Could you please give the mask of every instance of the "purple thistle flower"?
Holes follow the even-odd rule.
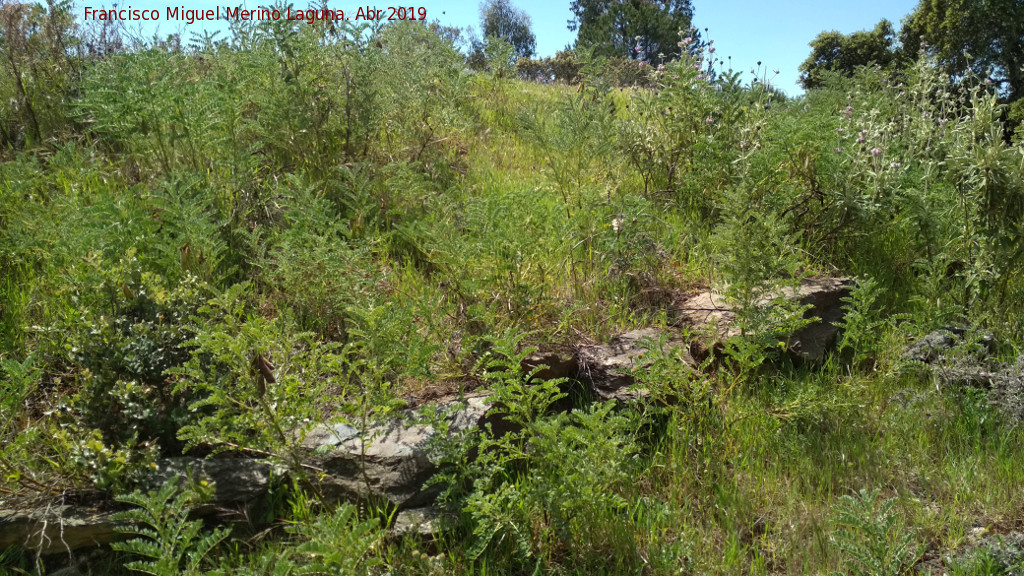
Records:
[[[862,137],[858,137],[856,141],[856,143],[861,144],[865,142],[865,139]]]
[[[881,155],[883,151],[879,148],[872,148],[870,152],[872,156],[877,156]]]

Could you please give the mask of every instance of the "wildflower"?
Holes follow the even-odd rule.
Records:
[[[695,64],[694,67],[695,70],[700,71],[701,69],[700,65],[699,64]]]
[[[940,118],[938,121],[939,125],[941,126],[945,125],[948,121],[948,119],[944,118]]]
[[[659,51],[658,58],[660,59],[664,59],[665,57],[664,53],[660,52]]]
[[[665,71],[666,68],[664,64],[659,64],[657,69],[660,73],[661,72]]]
[[[890,164],[890,168],[897,169],[901,167],[901,163],[899,162],[893,162]]]
[[[924,119],[928,119],[931,118],[931,114],[928,112],[923,112],[921,116],[923,120]]]
[[[685,37],[682,42],[687,45],[691,43],[692,43],[693,40],[692,37]]]
[[[839,154],[843,151],[843,148],[841,147],[837,147],[835,148],[834,149],[834,153]]]
[[[645,61],[640,61],[639,64],[639,68],[642,69],[647,65],[647,62]]]
[[[870,152],[872,156],[877,156],[881,155],[883,151],[879,148],[872,148]]]
[[[856,141],[856,143],[861,144],[865,142],[865,138],[863,137],[858,137]]]
[[[745,149],[747,145],[747,143],[745,140],[741,140],[739,143],[739,145],[741,149]]]
[[[854,109],[851,105],[848,105],[845,110],[844,115],[844,116],[848,118],[851,117]]]
[[[714,119],[711,117],[707,117],[705,121],[706,124],[710,125],[714,123]]]
[[[868,130],[864,129],[859,132],[859,135],[864,136],[865,136],[868,134]]]
[[[713,54],[717,50],[713,47],[710,47],[708,51]]]
[[[642,47],[640,44],[637,44],[634,49],[637,53],[641,52],[643,48]]]
[[[611,226],[614,232],[619,233],[622,228],[622,217],[617,217],[612,220]]]

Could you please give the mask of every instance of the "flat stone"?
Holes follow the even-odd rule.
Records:
[[[429,456],[430,445],[437,433],[431,425],[416,423],[418,411],[407,411],[404,416],[367,430],[365,434],[349,424],[320,425],[313,428],[305,437],[301,447],[304,452],[304,462],[324,470],[325,475],[319,481],[325,497],[337,499],[383,498],[399,508],[408,508],[430,503],[436,495],[437,488],[424,490],[423,485],[437,471]],[[466,399],[465,407],[453,402],[439,407],[447,412],[448,432],[453,434],[481,426],[491,406],[483,396]]]
[[[203,481],[214,484],[215,490],[210,504],[222,506],[245,504],[255,501],[268,493],[273,474],[284,475],[284,469],[275,470],[267,461],[248,458],[205,459],[190,457],[176,457],[158,461],[156,469],[151,476],[149,489],[154,489],[165,483],[175,476],[179,476],[183,480]]]
[[[21,510],[0,510],[0,548],[17,547],[42,554],[66,553],[83,548],[97,546],[112,542],[117,536],[114,530],[115,524],[110,520],[111,512],[62,504],[52,505]]]
[[[842,299],[848,296],[855,283],[852,279],[839,277],[804,278],[798,287],[786,287],[775,294],[766,296],[757,301],[757,306],[770,306],[771,302],[779,298],[784,298],[810,308],[805,313],[804,318],[818,318],[818,320],[796,331],[789,340],[789,351],[797,358],[810,361],[822,361],[827,351],[834,347],[839,330],[838,323],[845,314]],[[680,308],[679,321],[690,328],[702,329],[711,328],[714,342],[712,346],[720,345],[730,338],[740,335],[740,330],[736,325],[736,304],[718,292],[706,291],[687,299]]]
[[[453,515],[444,513],[438,506],[428,506],[419,508],[404,510],[397,514],[391,529],[391,536],[398,537],[412,535],[424,538],[432,538],[439,534],[447,523],[452,523],[455,519]]]
[[[589,384],[595,398],[601,400],[634,401],[645,397],[649,394],[647,390],[633,388],[636,379],[631,372],[649,363],[646,358],[650,346],[657,346],[664,336],[665,341],[662,350],[664,354],[678,353],[685,364],[693,366],[695,362],[688,352],[686,343],[677,337],[653,328],[629,331],[615,337],[607,344],[581,347],[579,355],[579,378]]]
[[[952,326],[933,331],[919,338],[912,344],[906,348],[903,354],[904,359],[930,364],[934,364],[954,354],[955,349],[964,344],[970,330],[967,328]],[[981,334],[975,342],[977,346],[973,349],[965,352],[977,362],[985,361],[995,354],[996,342],[992,334]]]
[[[549,351],[547,352],[537,352],[524,359],[521,364],[523,371],[527,373],[540,366],[545,366],[533,377],[543,380],[549,380],[574,377],[578,369],[578,360],[572,355]]]

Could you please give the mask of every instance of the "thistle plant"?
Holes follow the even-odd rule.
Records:
[[[911,533],[904,532],[894,511],[895,499],[879,500],[879,489],[871,491],[863,489],[856,495],[842,497],[835,507],[836,529],[831,540],[843,561],[846,570],[835,574],[847,573],[856,576],[901,576],[918,558],[918,548]]]

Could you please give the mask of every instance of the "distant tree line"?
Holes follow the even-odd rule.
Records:
[[[858,66],[873,65],[895,72],[905,69],[921,55],[935,58],[944,71],[955,79],[973,75],[994,86],[1006,102],[1020,101],[1024,93],[1024,0],[922,0],[903,21],[901,29],[897,32],[891,22],[882,19],[873,30],[843,34],[836,31],[821,32],[810,44],[813,51],[800,67],[800,82],[806,90],[819,87],[830,73],[852,75]]]

